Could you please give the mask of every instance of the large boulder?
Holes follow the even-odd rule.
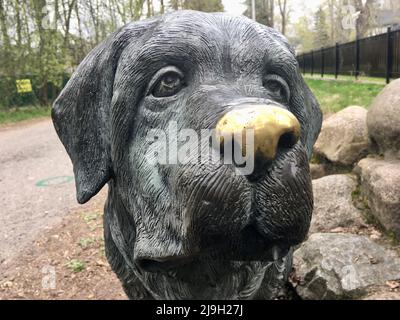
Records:
[[[400,291],[394,291],[392,292],[388,291],[385,291],[381,292],[377,292],[370,295],[364,298],[363,300],[400,300]]]
[[[360,176],[361,186],[361,193],[363,197],[367,202],[371,212],[388,231],[394,232],[400,240],[400,160],[393,160],[389,161],[380,159],[367,158],[360,161],[354,171]]]
[[[313,181],[314,203],[314,210],[310,230],[311,233],[329,231],[336,228],[342,227],[359,226],[363,224],[360,211],[353,205],[352,194],[357,188],[357,182],[355,177],[348,175],[331,175]]]
[[[400,79],[399,79],[386,86],[384,90],[376,97],[372,104],[368,113],[367,119],[368,129],[371,140],[377,144],[380,153],[384,154],[388,158],[396,158],[400,159]]]
[[[322,125],[322,129],[314,148],[316,154],[325,158],[334,163],[347,166],[354,164],[368,153],[369,141],[368,132],[366,122],[367,116],[367,112],[364,108],[356,106],[351,106],[335,114],[325,120]]]
[[[311,236],[294,254],[294,264],[295,272],[292,279],[296,279],[295,284],[295,289],[300,298],[313,300],[326,299],[358,299],[367,296],[376,287],[384,286],[389,281],[395,281],[400,279],[400,259],[397,253],[386,249],[366,237],[349,234],[324,234],[318,233]]]

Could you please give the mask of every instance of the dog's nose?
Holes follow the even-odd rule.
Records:
[[[243,158],[248,160],[251,156],[256,164],[260,162],[267,163],[274,160],[279,149],[290,148],[299,141],[301,128],[300,124],[296,117],[289,111],[277,106],[269,105],[246,105],[237,107],[223,116],[218,122],[216,128],[216,134],[219,140],[219,147],[224,157],[227,156],[224,152],[224,146],[232,144],[234,148],[239,146]],[[248,135],[252,135],[252,139],[248,140]]]

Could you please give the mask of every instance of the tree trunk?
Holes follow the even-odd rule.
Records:
[[[47,90],[48,88],[47,84],[48,78],[44,68],[45,60],[44,62],[45,52],[45,46],[46,38],[45,31],[43,27],[42,22],[46,14],[42,11],[46,4],[46,0],[32,0],[33,7],[34,11],[34,16],[36,27],[39,37],[39,53],[38,58],[39,68],[40,86],[39,84],[40,89],[39,98],[41,105],[48,105],[48,94]]]
[[[281,17],[281,22],[282,26],[281,31],[284,36],[286,33],[286,29],[288,17],[288,13],[287,0],[278,0],[278,4]]]
[[[334,1],[336,0],[329,0],[328,3],[329,10],[330,28],[330,34],[331,42],[333,45],[336,41],[335,22],[334,5]]]
[[[147,0],[147,18],[151,17],[152,15],[152,0]]]
[[[274,26],[274,20],[275,4],[275,0],[271,0],[269,1],[270,3],[270,11],[269,9],[270,15],[270,27],[273,28]]]
[[[180,8],[180,4],[179,2],[181,1],[177,0],[171,0],[170,3],[171,8],[174,10],[179,10]]]
[[[354,3],[357,11],[361,11],[358,20],[357,18],[356,27],[357,38],[361,38],[366,36],[371,25],[372,12],[371,11],[373,7],[375,0],[366,0],[366,2],[364,6],[362,0],[354,0]]]
[[[135,21],[139,20],[142,15],[143,11],[144,3],[145,5],[145,0],[137,0],[136,2],[135,0],[135,5],[133,11],[133,20]]]
[[[81,20],[79,12],[79,1],[76,1],[75,6],[75,14],[77,19],[77,23],[79,36],[79,53],[76,55],[74,56],[76,57],[75,64],[78,65],[81,60],[82,59],[83,59],[85,53],[84,46],[83,32],[82,29]]]
[[[165,13],[165,9],[164,0],[160,0],[160,13],[163,14]]]
[[[19,1],[14,1],[15,14],[16,20],[16,33],[17,37],[16,41],[18,50],[22,50],[21,46],[22,42],[22,22],[21,11]]]
[[[72,0],[71,2],[68,2],[68,7],[65,22],[65,31],[63,49],[64,53],[63,55],[65,59],[67,54],[69,43],[69,37],[70,23],[73,10],[75,6],[76,0]]]
[[[11,48],[11,44],[10,39],[8,34],[8,30],[6,18],[6,10],[5,5],[3,0],[0,0],[0,25],[3,42],[5,51],[9,53],[10,53]]]

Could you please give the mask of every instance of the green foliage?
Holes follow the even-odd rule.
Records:
[[[26,74],[21,74],[17,76],[0,77],[0,110],[6,111],[16,107],[38,105],[43,104],[40,96],[44,93],[40,91],[43,89],[43,78],[38,75]],[[48,71],[48,77],[46,83],[45,101],[50,102],[45,104],[45,106],[49,105],[57,96],[63,87],[67,82],[70,77],[66,74],[56,74],[56,72]],[[18,93],[16,83],[18,79],[30,79],[33,91],[28,93]]]
[[[309,52],[314,49],[314,33],[312,29],[312,20],[308,16],[304,16],[299,18],[298,22],[293,25],[294,31],[294,35],[289,37],[291,44],[296,47],[298,51],[303,52]]]
[[[361,196],[361,191],[359,186],[357,186],[357,187],[352,193],[352,198],[353,202],[355,202],[359,200]]]
[[[191,9],[203,11],[224,11],[222,0],[173,0],[169,1],[139,0],[33,0],[26,1],[14,0],[0,0],[0,109],[36,104],[45,105],[50,105],[65,84],[64,74],[70,75],[92,48],[119,27],[129,22],[163,13],[167,9],[177,10],[182,9]],[[31,79],[34,92],[30,94],[16,94],[15,79]]]
[[[92,238],[81,238],[78,243],[79,245],[82,249],[86,249],[96,242],[96,240]]]
[[[329,46],[330,42],[328,31],[328,28],[326,14],[321,5],[317,11],[315,15],[314,37],[314,48],[318,48],[325,47]]]
[[[313,153],[310,161],[311,164],[321,164],[323,163],[323,159],[318,155],[315,153]]]
[[[395,231],[391,230],[387,232],[387,236],[391,244],[391,245],[395,246],[399,246],[400,244],[400,238],[398,238]]]
[[[256,21],[267,26],[274,27],[275,4],[275,0],[257,0],[255,1],[256,7]],[[247,7],[247,9],[244,13],[244,15],[250,18],[252,18],[251,0],[247,0],[243,3],[245,3]]]
[[[197,10],[197,11],[210,12],[220,12],[224,11],[224,7],[221,0],[184,0],[183,5],[184,9]]]
[[[70,270],[76,273],[83,271],[86,267],[85,263],[84,262],[77,259],[72,259],[74,260],[69,261],[66,265]]]
[[[36,104],[47,105],[51,103],[58,94],[65,83],[62,75],[71,73],[92,48],[123,24],[141,17],[145,1],[152,2],[151,0],[124,0],[120,1],[108,0],[101,1],[95,0],[32,0],[28,1],[10,0],[0,0],[0,43],[5,44],[0,46],[0,107],[6,108],[23,105]],[[15,93],[14,80],[28,77],[34,83],[34,99],[29,99],[27,95],[21,96]]]
[[[91,221],[95,221],[99,219],[101,216],[100,214],[95,212],[90,212],[92,213],[84,213],[86,214],[82,215],[82,219],[87,223],[90,223]]]
[[[48,107],[24,107],[24,108],[8,110],[9,111],[4,111],[0,110],[0,124],[4,124],[17,122],[30,119],[37,118],[46,117],[50,116],[50,108]]]

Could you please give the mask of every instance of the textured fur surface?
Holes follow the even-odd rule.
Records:
[[[105,208],[104,223],[107,258],[121,281],[128,296],[133,299],[271,299],[286,280],[291,267],[291,248],[305,239],[310,223],[313,203],[308,161],[321,126],[321,113],[317,102],[300,75],[294,53],[283,36],[273,30],[243,17],[234,17],[221,13],[210,14],[191,11],[179,11],[152,19],[128,24],[113,34],[91,52],[81,64],[55,103],[52,114],[55,127],[74,165],[78,202],[85,203],[108,182],[109,194]],[[167,128],[170,121],[176,121],[178,129],[189,128],[197,130],[214,128],[216,123],[232,106],[253,102],[278,105],[289,110],[298,118],[302,130],[300,141],[290,149],[281,151],[265,171],[262,180],[251,182],[245,177],[236,175],[232,167],[215,162],[174,165],[151,165],[144,160],[151,145],[145,138],[152,128]],[[185,86],[173,96],[159,98],[151,94],[151,83],[159,71],[171,65],[184,74]],[[285,81],[290,91],[290,99],[284,101],[272,90],[263,84],[263,78],[274,74]]]

